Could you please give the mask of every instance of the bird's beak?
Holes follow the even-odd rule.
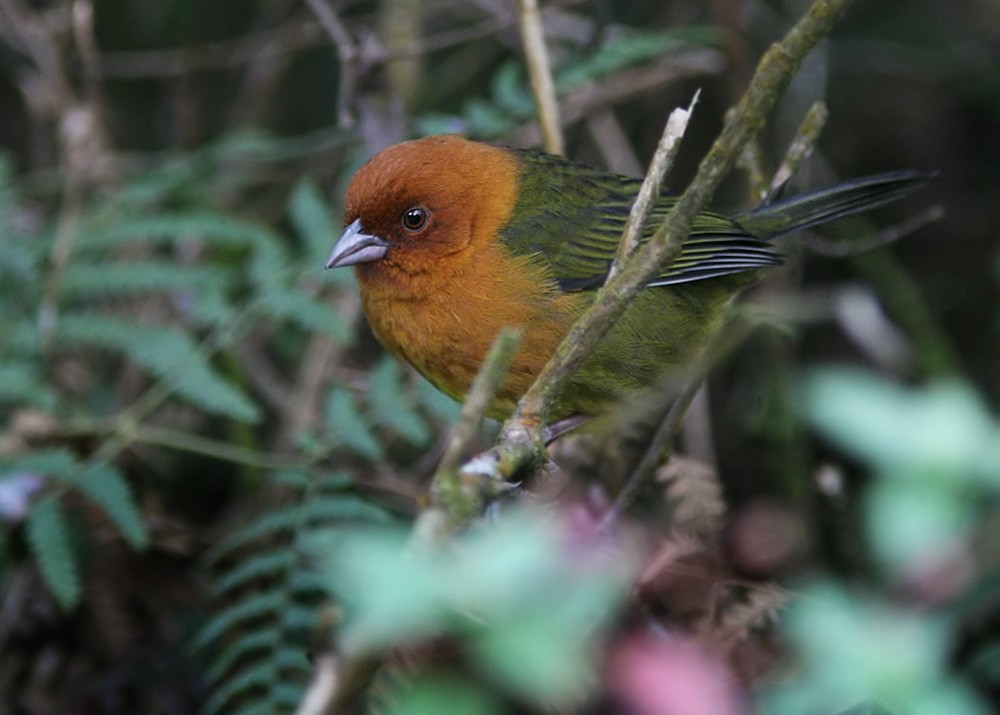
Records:
[[[384,256],[389,246],[387,242],[377,236],[363,233],[359,218],[345,228],[343,233],[334,246],[325,265],[326,268],[331,268],[347,266],[379,260]]]

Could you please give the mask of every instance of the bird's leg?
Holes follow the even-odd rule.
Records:
[[[585,415],[576,414],[544,426],[544,443],[546,447],[564,434],[589,421],[592,417]]]

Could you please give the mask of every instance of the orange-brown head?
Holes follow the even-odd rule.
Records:
[[[516,201],[518,168],[515,158],[508,151],[455,136],[435,136],[394,145],[376,155],[357,172],[347,190],[344,214],[345,234],[332,250],[327,267],[357,265],[360,280],[393,283],[398,291],[429,291],[475,255],[478,249],[493,241],[500,227],[507,221]],[[438,280],[409,281],[414,275],[436,276]]]

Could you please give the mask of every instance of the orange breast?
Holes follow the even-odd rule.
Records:
[[[511,257],[495,244],[483,247],[472,260],[417,277],[386,275],[385,270],[358,270],[363,306],[376,335],[388,349],[411,364],[438,388],[456,399],[463,399],[499,330],[505,326],[520,327],[524,333],[505,385],[490,411],[493,417],[507,415],[544,365],[583,308],[579,294],[561,294],[546,277],[543,269],[529,258]],[[420,290],[414,292],[401,283],[420,279]]]

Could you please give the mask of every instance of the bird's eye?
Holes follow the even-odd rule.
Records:
[[[428,210],[422,207],[415,207],[407,209],[402,215],[401,220],[402,225],[407,231],[416,232],[424,228],[428,220]]]

